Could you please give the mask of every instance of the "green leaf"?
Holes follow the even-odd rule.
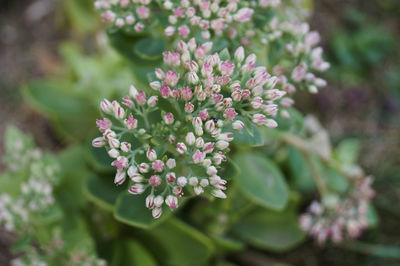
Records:
[[[232,160],[228,158],[227,157],[227,162],[223,164],[221,169],[219,169],[219,175],[224,179],[229,180],[238,176],[240,172],[240,170],[237,164]]]
[[[170,219],[149,231],[154,238],[155,243],[161,247],[156,252],[162,261],[164,265],[205,265],[215,250],[215,247],[210,239],[197,230],[176,218],[170,218]]]
[[[293,179],[294,185],[302,191],[311,191],[315,189],[315,184],[311,175],[310,169],[309,168],[304,157],[301,152],[291,146],[289,149],[289,156],[288,160],[290,173]]]
[[[224,237],[218,237],[214,239],[217,249],[220,252],[226,253],[229,252],[236,252],[244,249],[245,247],[244,243],[240,241]]]
[[[279,251],[279,252],[288,250],[302,242],[305,238],[306,234],[299,228],[294,208],[291,207],[282,212],[270,211],[262,208],[258,208],[246,215],[233,227],[232,231],[245,241],[254,246],[266,250]]]
[[[242,121],[245,125],[243,129],[239,131],[235,130],[230,126],[229,125],[226,129],[232,132],[233,132],[234,138],[234,143],[241,145],[245,145],[254,147],[259,146],[263,146],[264,144],[264,140],[263,135],[261,131],[255,124],[251,122],[246,118],[239,116],[238,115],[237,119]]]
[[[25,94],[32,103],[40,110],[51,115],[62,116],[69,116],[80,117],[90,111],[89,106],[82,100],[70,94],[66,93],[67,88],[65,88],[66,84],[61,84],[56,81],[37,81],[31,83],[24,88]]]
[[[230,60],[231,58],[230,59],[230,54],[227,48],[223,49],[219,54],[220,60],[223,61]]]
[[[165,204],[163,206],[163,212],[162,216],[158,219],[153,219],[151,210],[147,209],[145,205],[145,199],[147,195],[145,193],[138,195],[134,195],[127,193],[121,193],[118,197],[114,211],[114,215],[117,220],[121,222],[125,223],[131,226],[138,227],[143,229],[147,229],[151,228],[165,220],[171,215],[171,212]]]
[[[288,200],[288,189],[286,183],[282,174],[277,166],[263,155],[259,153],[252,152],[246,151],[248,152],[239,152],[234,158],[234,160],[238,165],[242,172],[237,178],[239,186],[246,196],[262,206],[277,210],[282,210],[285,206]]]
[[[86,185],[86,194],[90,200],[101,207],[112,211],[120,193],[126,190],[126,186],[116,186],[113,182],[113,176],[103,176],[93,175],[88,178]]]
[[[344,163],[349,164],[354,164],[356,161],[359,155],[360,149],[359,141],[356,139],[347,139],[340,142],[336,149],[336,153],[339,160]]]
[[[89,148],[87,154],[88,152],[88,156],[87,156],[89,164],[97,171],[99,172],[108,173],[114,172],[115,168],[111,165],[112,161],[113,161],[108,154],[105,148],[96,148],[89,144],[87,144]]]
[[[158,265],[151,253],[138,242],[139,241],[132,240],[127,240],[123,241],[118,241],[115,248],[113,257],[111,265],[120,266],[154,266]]]
[[[162,55],[162,53],[165,49],[165,45],[163,40],[161,39],[156,40],[149,38],[143,38],[136,42],[134,46],[134,50],[137,55],[143,59],[148,60],[156,60],[161,59]]]

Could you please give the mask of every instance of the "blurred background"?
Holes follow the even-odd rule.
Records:
[[[379,227],[366,232],[362,237],[365,242],[378,244],[373,246],[361,247],[357,250],[331,246],[318,247],[311,241],[285,254],[266,254],[271,260],[268,265],[400,265],[393,258],[400,244],[400,142],[400,0],[314,0],[311,28],[320,32],[326,58],[333,65],[325,75],[329,85],[316,95],[300,93],[296,95],[296,105],[304,113],[315,114],[330,133],[334,144],[345,138],[356,138],[360,140],[361,154],[360,163],[367,173],[371,173],[375,178],[374,188],[378,191],[374,202],[380,217]],[[39,146],[54,151],[61,149],[64,145],[63,141],[57,138],[45,119],[23,101],[24,97],[20,89],[25,83],[50,76],[61,84],[76,83],[80,86],[100,86],[107,77],[101,64],[106,60],[110,65],[123,63],[120,57],[98,46],[105,41],[102,25],[93,9],[91,0],[2,0],[0,7],[0,137],[2,140],[6,124],[11,123],[26,131],[32,132]],[[0,265],[9,254],[6,236],[0,228]],[[264,257],[253,256],[252,260],[266,261]],[[370,251],[379,256],[369,256]],[[4,148],[0,146],[0,158]],[[0,171],[5,167],[0,162]]]

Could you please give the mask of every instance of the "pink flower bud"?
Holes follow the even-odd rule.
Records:
[[[185,25],[184,25],[180,27],[179,26],[178,31],[179,35],[183,37],[183,38],[187,38],[190,32],[190,29]]]
[[[197,74],[194,72],[188,72],[187,75],[187,77],[186,77],[189,83],[192,84],[197,84],[199,82],[199,78]]]
[[[234,108],[230,108],[226,109],[224,113],[224,117],[229,120],[233,120],[237,115],[238,114],[235,110]]]
[[[162,172],[164,167],[164,163],[161,160],[157,160],[152,163],[152,168],[157,172]]]
[[[111,148],[119,148],[120,144],[119,140],[114,138],[109,138],[108,142]]]
[[[187,148],[185,144],[181,142],[179,143],[177,143],[177,152],[181,154],[184,154],[187,150]]]
[[[205,124],[205,128],[207,132],[212,132],[215,128],[215,124],[213,120],[208,120]]]
[[[98,137],[94,139],[93,138],[92,145],[92,146],[97,148],[102,147],[106,144],[103,137]]]
[[[225,61],[220,63],[219,69],[221,73],[221,74],[225,76],[225,75],[229,76],[233,73],[234,69],[234,64],[229,62],[229,60],[227,60]]]
[[[197,138],[195,142],[195,146],[198,148],[203,148],[204,144],[204,139],[200,137],[198,138]]]
[[[122,151],[127,153],[128,152],[129,152],[131,148],[131,144],[127,142],[122,142],[120,146],[120,147]]]
[[[135,195],[142,194],[144,191],[144,186],[141,184],[136,184],[132,186],[131,186],[128,191],[130,193]]]
[[[211,153],[214,149],[214,142],[207,142],[209,143],[205,143],[203,147],[203,151],[208,154],[209,153]]]
[[[170,70],[166,72],[166,75],[164,79],[165,83],[169,86],[173,87],[178,83],[179,79],[178,75],[175,72],[171,70]]]
[[[151,107],[153,107],[157,105],[158,101],[158,97],[156,96],[152,96],[148,99],[147,104]]]
[[[194,163],[197,164],[202,163],[204,161],[206,154],[205,152],[201,152],[200,150],[195,150],[197,151],[193,154],[192,158]]]
[[[276,121],[272,119],[267,119],[265,125],[269,128],[276,128],[278,125]]]
[[[121,185],[125,180],[126,179],[126,175],[124,171],[117,171],[114,181],[115,184],[117,185]]]
[[[149,165],[145,163],[142,163],[138,165],[139,172],[142,173],[147,173],[149,170]]]
[[[146,102],[146,96],[145,92],[139,92],[136,97],[136,102],[140,105],[144,105]]]
[[[127,174],[128,172],[128,176],[132,178],[133,175],[137,173],[137,168],[133,166],[130,166],[128,169]]]
[[[203,111],[202,109],[199,113],[199,117],[204,121],[208,119],[207,118],[209,117],[207,110],[208,109],[204,109]]]
[[[178,201],[177,197],[171,195],[167,196],[167,197],[165,201],[166,205],[170,207],[171,210],[176,209],[178,206]]]
[[[176,176],[174,172],[171,172],[166,174],[166,179],[168,184],[174,183],[176,179]]]
[[[188,113],[192,113],[194,110],[194,105],[190,102],[189,102],[185,104],[185,112]]]
[[[108,114],[112,112],[113,111],[111,102],[106,99],[103,99],[103,100],[100,105],[101,109],[104,113],[108,113]]]
[[[124,122],[125,125],[128,130],[132,130],[137,128],[137,123],[138,123],[136,119],[133,118],[132,114],[130,114],[128,118],[129,119],[125,119]]]
[[[158,207],[153,209],[152,210],[152,215],[154,219],[157,219],[161,216],[162,212],[162,208]]]
[[[148,160],[153,161],[157,159],[157,155],[155,150],[153,149],[151,149],[149,148],[146,153],[146,158],[147,156]]]
[[[148,183],[149,181],[149,184],[154,187],[155,187],[160,185],[162,181],[159,175],[154,175],[150,177]]]
[[[233,129],[238,130],[242,130],[244,127],[244,123],[242,121],[238,120],[236,120],[236,121],[232,123],[232,125]]]
[[[166,114],[165,114],[163,118],[163,119],[165,123],[165,124],[170,125],[174,122],[174,117],[172,113],[170,112]]]
[[[118,158],[117,156],[117,160],[113,161],[111,165],[116,167],[118,171],[119,170],[126,168],[128,165],[128,160],[127,158],[123,156],[119,156]]]
[[[198,180],[196,177],[193,177],[189,178],[189,185],[192,186],[197,186],[199,181]]]
[[[147,7],[143,6],[139,6],[136,10],[136,12],[139,17],[139,18],[143,19],[147,19],[148,18],[150,14],[150,10]]]
[[[155,195],[151,194],[147,196],[145,201],[146,203],[146,208],[151,209],[155,208],[154,207],[154,196]]]
[[[266,119],[265,115],[261,114],[254,114],[252,120],[255,124],[260,125],[264,125],[266,123]]]

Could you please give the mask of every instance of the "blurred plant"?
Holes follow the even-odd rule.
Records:
[[[57,159],[49,153],[44,153],[35,146],[31,137],[25,135],[15,128],[7,128],[5,143],[6,149],[5,159],[10,170],[4,173],[1,179],[0,212],[0,224],[4,226],[6,230],[18,234],[20,238],[12,249],[22,255],[12,261],[12,265],[51,265],[56,262],[65,265],[91,265],[98,266],[105,265],[105,261],[97,258],[90,247],[85,251],[69,245],[65,232],[61,231],[63,215],[62,206],[55,200],[54,189],[60,185],[61,175]]]

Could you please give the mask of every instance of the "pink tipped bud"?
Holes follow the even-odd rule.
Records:
[[[138,165],[139,172],[142,173],[147,173],[149,170],[149,165],[145,163],[142,163]]]
[[[98,137],[94,139],[93,138],[92,145],[92,146],[97,148],[102,147],[107,143],[105,142],[103,137]]]
[[[100,105],[101,109],[104,113],[111,113],[113,111],[111,102],[106,99],[103,99],[103,100]]]
[[[238,120],[236,120],[236,121],[232,123],[232,125],[233,129],[238,130],[242,130],[244,127],[244,123],[242,121]]]
[[[147,104],[151,107],[153,107],[157,105],[158,101],[158,97],[156,96],[152,96],[148,99]]]
[[[155,205],[154,204],[154,196],[155,195],[151,194],[147,196],[145,201],[146,203],[146,207],[149,209],[153,209]]]
[[[165,201],[166,205],[170,207],[171,210],[176,209],[178,206],[178,201],[177,197],[171,195],[167,196],[167,197]]]
[[[162,212],[162,208],[158,207],[153,209],[152,210],[152,215],[154,219],[157,219],[161,216]]]
[[[197,151],[193,154],[192,158],[194,163],[197,164],[202,163],[204,161],[206,154],[205,152],[201,152],[200,150],[195,150]]]
[[[162,172],[164,168],[164,164],[161,160],[157,160],[153,162],[152,165],[153,170],[155,170],[157,172]]]
[[[114,182],[116,185],[120,185],[125,181],[126,177],[126,173],[123,171],[117,171],[114,181]]]
[[[149,148],[146,153],[146,158],[147,156],[148,160],[153,161],[157,159],[157,155],[155,150],[153,149],[151,149]]]
[[[212,193],[213,196],[219,198],[223,199],[227,198],[226,194],[221,190],[213,190]]]
[[[215,166],[209,166],[207,169],[207,173],[209,176],[213,176],[217,174],[218,171],[217,170]]]
[[[162,181],[159,175],[154,175],[150,177],[148,183],[149,181],[149,184],[154,187],[155,187],[160,185]]]
[[[223,150],[229,147],[229,142],[225,141],[221,141],[223,140],[219,141],[216,143],[216,147],[220,150]]]
[[[161,83],[158,81],[154,81],[150,83],[150,87],[154,90],[159,90],[161,87]]]
[[[176,178],[176,176],[174,172],[169,172],[171,173],[167,173],[166,176],[167,183],[168,183],[170,184],[175,182]]]
[[[185,144],[181,142],[179,143],[177,143],[177,152],[181,154],[184,154],[187,150],[187,148]]]
[[[234,57],[237,62],[241,63],[244,59],[245,56],[244,49],[241,45],[235,52]]]
[[[172,113],[170,112],[166,114],[165,114],[163,118],[163,119],[165,123],[165,124],[170,125],[174,122],[174,117]]]

